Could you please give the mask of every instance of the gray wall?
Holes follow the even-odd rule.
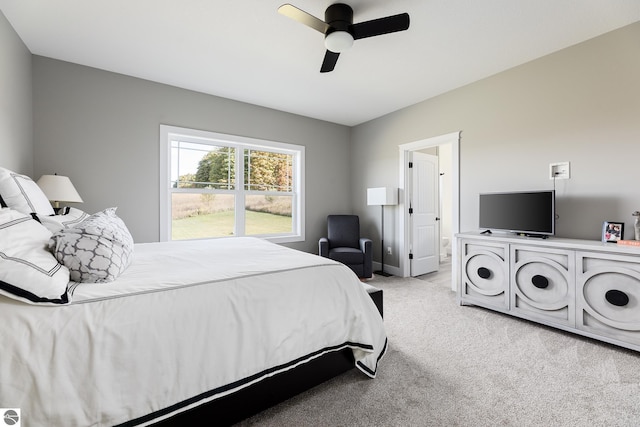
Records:
[[[328,213],[351,212],[361,215],[364,233],[379,235],[379,209],[366,206],[366,188],[398,184],[398,145],[461,130],[461,231],[477,229],[477,194],[482,191],[552,188],[547,169],[550,162],[571,161],[571,180],[556,182],[558,197],[558,236],[599,240],[601,222],[608,219],[627,223],[626,238],[633,238],[631,212],[640,208],[640,192],[635,188],[640,179],[640,78],[640,22],[350,129],[346,127],[36,56],[32,57],[4,17],[0,18],[0,165],[34,176],[54,172],[69,175],[86,201],[80,207],[90,212],[116,205],[139,243],[158,239],[158,128],[161,123],[306,145],[307,169],[306,242],[290,246],[314,252]],[[385,263],[398,266],[396,227],[385,227],[385,244],[394,247],[394,256],[385,258]],[[387,207],[385,219],[397,224],[398,213]],[[33,86],[28,82],[33,70]]]
[[[31,175],[33,171],[33,148],[32,115],[31,54],[0,11],[0,166],[22,173]]]
[[[601,222],[608,220],[625,222],[625,237],[633,239],[633,211],[640,210],[640,40],[640,22],[623,28],[353,128],[351,149],[353,154],[352,177],[353,210],[371,227],[370,234],[377,235],[378,212],[367,207],[363,195],[370,186],[398,186],[398,145],[462,130],[460,146],[460,230],[466,231],[478,229],[478,193],[486,191],[545,189],[553,188],[553,181],[548,178],[549,162],[571,161],[571,180],[557,180],[557,236],[600,240]],[[385,227],[385,246],[393,245],[398,254],[398,237],[391,227]],[[398,266],[396,255],[384,259],[386,264]]]
[[[77,206],[90,213],[112,206],[118,206],[118,212],[130,229],[136,242],[158,241],[159,237],[159,125],[164,124],[298,144],[306,147],[306,241],[288,245],[309,252],[317,252],[317,241],[326,229],[326,214],[343,211],[350,208],[348,180],[350,176],[349,127],[342,126],[143,80],[38,56],[33,56],[34,87],[34,171],[36,176],[47,173],[56,173],[69,176],[86,203]]]

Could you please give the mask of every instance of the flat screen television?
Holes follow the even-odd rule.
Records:
[[[547,237],[555,234],[555,190],[545,190],[543,191],[528,191],[493,193],[480,193],[479,198],[479,227],[487,232],[496,231],[511,232],[536,237]]]

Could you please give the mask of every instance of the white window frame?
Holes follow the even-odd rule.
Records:
[[[160,125],[160,210],[160,241],[171,241],[171,196],[172,192],[171,183],[171,141],[177,138],[183,141],[221,146],[231,146],[237,148],[236,152],[242,152],[244,148],[280,152],[293,155],[293,171],[294,179],[292,191],[292,232],[284,234],[255,236],[278,243],[305,241],[305,228],[304,224],[305,214],[304,208],[305,168],[305,146],[219,133],[165,125]],[[226,192],[235,194],[236,212],[236,228],[234,236],[244,236],[244,194],[253,194],[257,192],[244,189],[244,175],[241,167],[236,172],[237,181],[234,190],[226,190]]]

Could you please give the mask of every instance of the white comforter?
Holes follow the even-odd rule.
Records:
[[[136,245],[134,262],[121,277],[109,284],[78,284],[73,288],[73,304],[56,307],[28,305],[0,296],[0,408],[21,408],[22,426],[109,426],[133,420],[199,396],[191,406],[222,396],[276,372],[292,368],[290,361],[348,346],[352,348],[359,369],[373,377],[386,347],[386,338],[381,317],[359,280],[347,267],[327,259],[297,251],[254,238],[231,238],[221,240],[141,244]]]

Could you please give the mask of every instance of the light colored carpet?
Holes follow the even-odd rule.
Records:
[[[476,307],[458,306],[450,286],[450,271],[445,270],[418,278],[377,277],[368,282],[384,290],[385,325],[389,340],[388,352],[380,364],[377,379],[369,379],[357,370],[353,370],[240,423],[241,426],[579,426],[640,426],[640,353],[631,351]]]

